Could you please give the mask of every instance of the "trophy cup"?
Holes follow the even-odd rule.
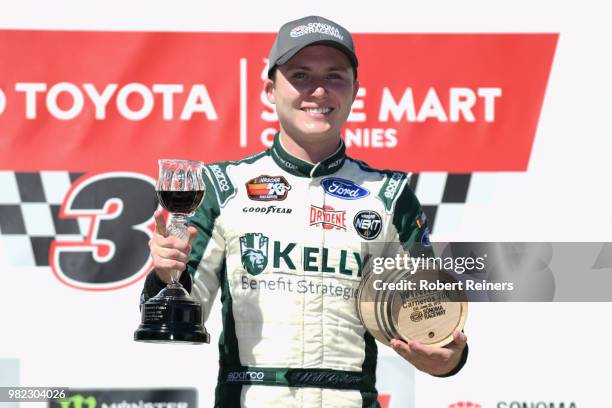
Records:
[[[134,340],[148,342],[180,342],[196,344],[209,343],[210,336],[202,324],[202,305],[192,298],[179,282],[181,271],[176,270],[171,273],[171,282],[155,296],[150,299],[142,305],[141,314],[141,324],[134,334]],[[162,207],[171,213],[170,223],[167,229],[168,233],[184,240],[188,240],[187,221],[187,216],[192,215],[202,202],[205,194],[205,186],[202,173],[203,169],[203,163],[198,161],[184,160],[159,160],[159,176],[156,187],[158,200]]]

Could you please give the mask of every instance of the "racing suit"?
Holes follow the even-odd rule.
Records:
[[[219,287],[221,291],[223,330],[219,340],[220,365],[215,407],[378,407],[375,380],[377,348],[374,338],[365,330],[358,318],[355,306],[355,297],[370,244],[376,242],[401,242],[407,250],[419,242],[428,247],[427,223],[417,200],[407,183],[407,173],[376,170],[346,156],[343,142],[334,154],[317,164],[310,164],[292,156],[284,149],[277,134],[270,149],[240,161],[215,163],[206,166],[206,198],[189,222],[198,229],[187,270],[181,277],[181,282],[202,305],[206,318]],[[155,295],[164,285],[152,271],[146,280],[143,301]]]

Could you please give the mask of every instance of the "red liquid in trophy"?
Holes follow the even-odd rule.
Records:
[[[182,191],[178,191],[158,190],[157,195],[159,202],[163,208],[172,213],[183,214],[189,214],[195,211],[202,201],[204,194],[204,190]]]

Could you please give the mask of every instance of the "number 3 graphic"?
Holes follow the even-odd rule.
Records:
[[[67,194],[60,210],[60,217],[88,219],[90,224],[84,241],[53,241],[50,248],[50,263],[53,273],[62,283],[75,288],[87,290],[111,290],[127,286],[141,279],[148,271],[152,264],[149,254],[148,242],[152,235],[150,229],[153,219],[153,214],[158,205],[155,196],[155,180],[140,173],[117,172],[100,174],[78,180]]]

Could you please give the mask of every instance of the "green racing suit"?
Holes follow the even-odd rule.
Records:
[[[291,156],[284,148],[277,135],[271,148],[240,161],[214,163],[206,166],[206,198],[189,223],[198,229],[187,269],[180,281],[202,305],[206,319],[217,292],[221,290],[223,332],[219,339],[220,364],[215,407],[378,407],[375,379],[377,348],[374,338],[361,325],[355,307],[356,290],[362,277],[364,261],[376,243],[399,242],[407,249],[429,246],[427,221],[417,200],[408,184],[408,174],[401,172],[372,169],[363,163],[346,156],[343,141],[334,154],[315,165]],[[142,301],[156,294],[164,285],[152,272],[146,280]]]

